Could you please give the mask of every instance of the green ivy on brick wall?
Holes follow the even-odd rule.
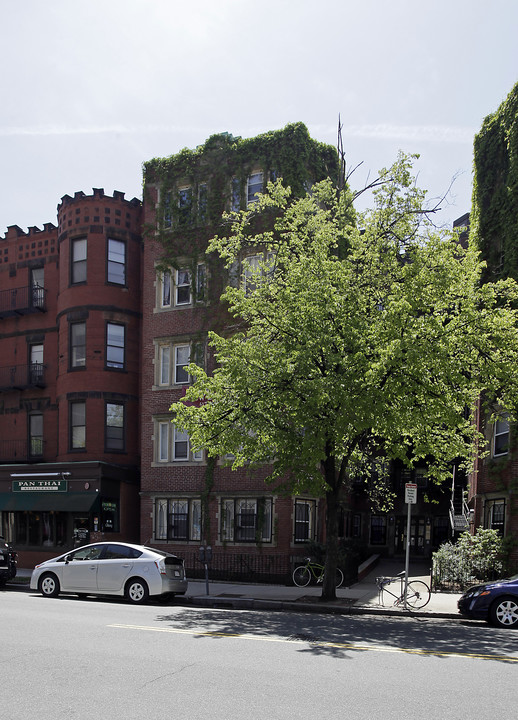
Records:
[[[246,140],[227,133],[213,135],[202,145],[193,150],[185,149],[167,158],[156,158],[144,163],[144,195],[149,184],[159,187],[158,231],[166,246],[178,238],[171,238],[171,230],[180,230],[183,237],[198,235],[201,226],[218,226],[225,210],[229,210],[233,179],[241,200],[241,207],[246,207],[246,181],[251,172],[261,170],[265,181],[282,177],[283,183],[290,186],[295,197],[304,195],[309,185],[330,176],[335,181],[338,173],[338,155],[335,147],[312,140],[304,124],[296,123]],[[189,188],[189,196],[182,194],[183,188]]]
[[[474,178],[473,203],[471,220],[472,236],[477,243],[488,265],[486,279],[493,280],[497,278],[510,276],[518,281],[518,82],[497,110],[486,118],[479,133],[475,136],[474,149]]]

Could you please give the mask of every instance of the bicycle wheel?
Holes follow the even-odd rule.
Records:
[[[335,587],[337,588],[341,586],[344,580],[344,577],[342,571],[338,568],[336,568],[335,577]]]
[[[431,596],[429,588],[427,584],[421,581],[413,581],[408,583],[407,589],[406,602],[407,606],[412,609],[422,609],[429,601]]]
[[[309,569],[305,566],[300,566],[294,569],[293,576],[293,580],[294,584],[300,587],[304,587],[308,585],[311,579],[311,574]]]

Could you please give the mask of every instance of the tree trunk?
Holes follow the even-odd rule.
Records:
[[[325,568],[321,599],[324,600],[336,600],[336,583],[335,578],[338,559],[338,509],[341,483],[336,477],[334,457],[329,457],[324,464],[324,468],[328,490],[326,493],[326,549]]]

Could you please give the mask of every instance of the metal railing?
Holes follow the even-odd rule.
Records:
[[[503,575],[500,566],[491,567],[485,566],[482,570],[476,568],[471,560],[464,561],[457,559],[443,559],[433,558],[431,573],[431,587],[434,592],[462,592],[471,586],[482,582],[494,580]]]
[[[27,388],[40,387],[45,387],[45,366],[41,363],[31,363],[27,365],[16,365],[5,367],[0,367],[0,390],[8,390],[15,389],[22,390]]]
[[[291,558],[287,556],[268,555],[264,554],[255,555],[248,553],[235,554],[226,552],[219,553],[215,551],[209,567],[209,576],[211,580],[223,580],[233,582],[243,582],[276,583],[286,584],[291,582]],[[188,576],[195,578],[204,576],[204,564],[200,562],[198,552],[182,553]]]
[[[46,311],[46,290],[40,287],[26,286],[4,290],[0,290],[0,317],[6,317]]]
[[[41,460],[44,455],[44,440],[40,437],[34,437],[29,440],[0,440],[0,464],[4,463],[19,462],[28,462],[36,460]]]

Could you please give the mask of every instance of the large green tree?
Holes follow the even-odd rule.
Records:
[[[517,316],[512,307],[518,296],[513,281],[481,285],[481,265],[474,248],[462,249],[453,233],[435,231],[424,205],[424,193],[415,186],[410,158],[401,155],[392,168],[382,174],[374,193],[372,211],[354,214],[351,193],[327,181],[316,185],[306,197],[293,200],[288,189],[277,183],[248,210],[228,217],[228,235],[212,239],[209,250],[218,254],[232,275],[237,263],[241,263],[241,282],[229,286],[222,297],[234,319],[226,335],[210,335],[217,365],[212,375],[191,364],[193,382],[184,400],[171,406],[175,423],[188,431],[194,447],[205,447],[210,455],[233,453],[235,467],[246,463],[271,465],[271,480],[284,485],[294,494],[310,490],[326,497],[326,567],[322,599],[335,598],[334,574],[338,553],[337,511],[341,494],[351,476],[375,456],[400,460],[410,466],[425,458],[437,482],[444,478],[453,459],[470,457],[475,429],[467,412],[483,389],[500,405],[514,408],[518,374]]]

